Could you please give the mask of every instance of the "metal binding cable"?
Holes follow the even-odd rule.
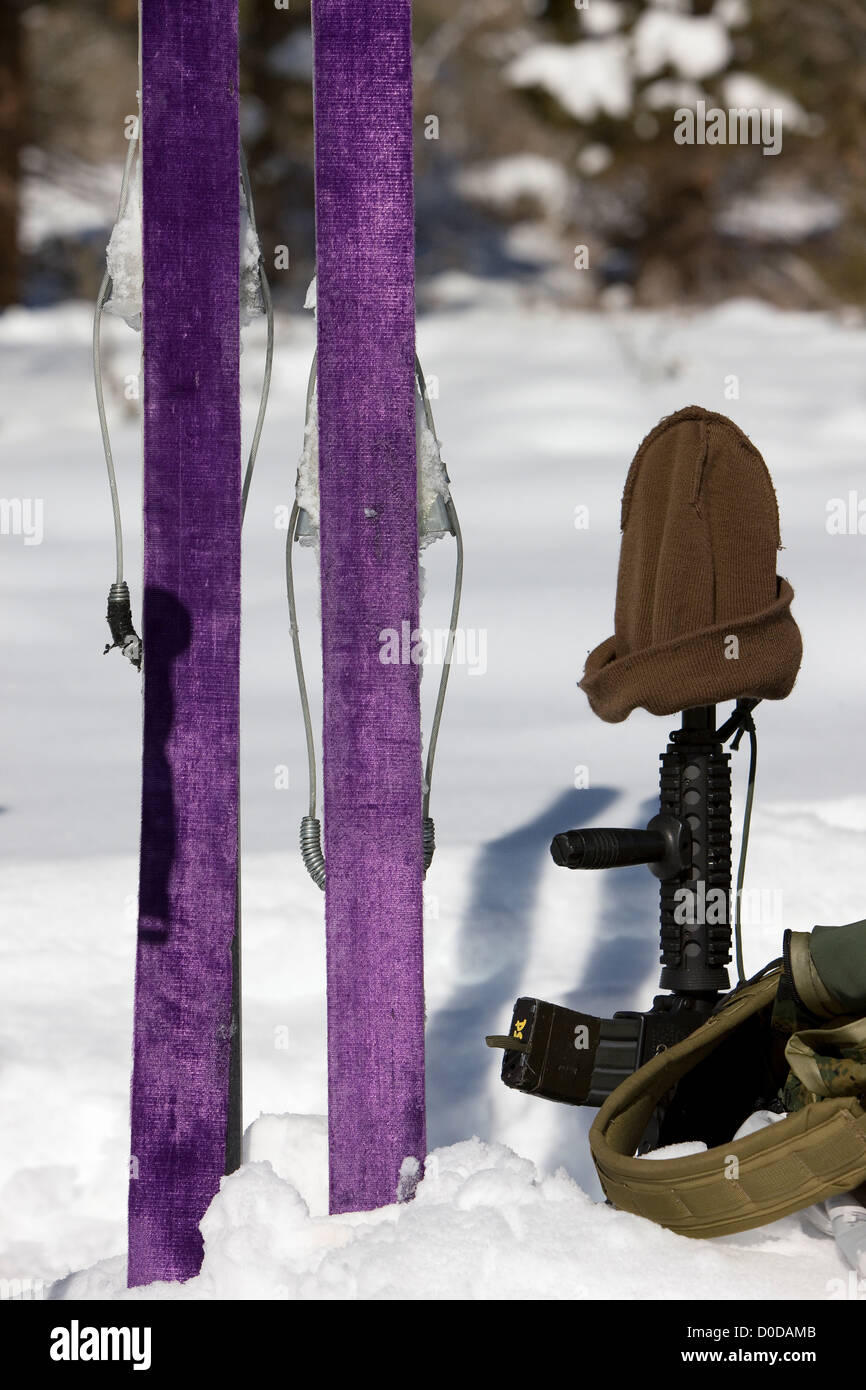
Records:
[[[462,533],[453,500],[450,495],[445,505],[456,543],[456,563],[452,607],[449,624],[449,633],[428,745],[422,807],[424,855],[425,872],[430,865],[435,851],[435,826],[429,811],[434,762],[450,669],[462,594],[463,570],[463,550]],[[425,381],[419,360],[416,355],[415,368],[428,428],[438,443],[433,416]]]
[[[106,653],[117,646],[139,671],[142,663],[142,644],[132,622],[129,589],[124,577],[122,521],[117,484],[103,391],[101,344],[102,317],[112,286],[111,275],[106,264],[96,301],[93,324],[92,363],[98,416],[112,504],[115,536],[116,570],[115,582],[110,586],[107,616],[113,641],[105,647]],[[241,523],[244,517],[267,407],[272,373],[274,338],[273,302],[261,252],[259,247],[258,274],[267,326],[267,340],[263,379],[257,415],[242,486],[241,503]],[[140,124],[134,136],[129,139],[115,221],[119,222],[126,212],[133,166],[140,139]],[[246,209],[252,231],[258,244],[258,233],[248,169],[243,148],[239,150],[241,179]]]
[[[293,545],[297,537],[301,509],[295,499],[290,516],[286,546],[286,582],[291,634],[307,749],[309,793],[308,812],[302,819],[300,829],[300,848],[303,862],[310,876],[320,889],[324,889],[326,872],[321,839],[321,823],[316,816],[316,770],[315,747],[300,645],[293,572]],[[423,859],[425,875],[435,853],[435,825],[429,813],[433,769],[455,639],[462,593],[463,571],[463,550],[462,533],[453,499],[449,496],[444,506],[457,544],[455,578],[449,632],[431,728],[425,769],[422,808],[423,838]],[[415,370],[428,429],[438,442],[428,394],[420,363],[416,355]],[[308,381],[305,416],[305,433],[309,424],[311,407],[316,384],[317,358],[314,354]]]
[[[112,282],[107,264],[97,297],[93,322],[92,359],[98,415],[109,482],[114,520],[116,559],[116,581],[118,585],[123,583],[123,552],[122,525],[116,478],[103,395],[101,359],[101,327],[102,315]],[[129,140],[123,173],[116,220],[120,220],[126,212],[132,168],[139,141],[138,133]]]
[[[105,646],[105,654],[117,646],[137,670],[141,670],[142,656],[141,640],[133,624],[129,591],[124,576],[122,523],[116,477],[105,408],[102,377],[101,338],[102,316],[112,282],[106,263],[95,306],[92,341],[92,362],[97,408],[112,505],[115,537],[116,573],[108,595],[107,618],[113,642]],[[139,128],[129,140],[121,184],[116,221],[120,220],[126,211],[132,169],[139,142]]]
[[[317,782],[315,746],[300,643],[293,575],[293,545],[296,538],[301,509],[296,499],[290,515],[286,546],[286,580],[291,636],[304,726],[308,764],[308,812],[302,819],[300,829],[300,845],[302,860],[310,876],[321,890],[325,885],[325,863],[321,840],[321,824],[316,815]],[[311,406],[316,383],[317,356],[314,354],[308,380],[305,410],[305,433],[309,423]]]
[[[241,146],[240,153],[241,176],[247,213],[252,231],[259,246],[258,272],[267,326],[267,340],[264,371],[258,412],[242,486],[241,517],[243,521],[267,407],[272,373],[274,338],[274,320],[272,299],[259,241],[248,169],[244,152]]]

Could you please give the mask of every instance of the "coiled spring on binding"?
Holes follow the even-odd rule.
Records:
[[[310,876],[320,889],[325,889],[325,861],[321,841],[321,824],[318,819],[306,814],[302,819],[300,829],[300,845],[302,860]]]
[[[325,888],[325,860],[321,840],[321,824],[318,819],[306,814],[301,820],[300,831],[300,849],[303,862],[311,878],[321,890]],[[426,815],[423,819],[423,859],[425,872],[430,867],[435,851],[435,826],[432,818]]]
[[[423,821],[423,859],[425,872],[429,868],[433,858],[435,850],[435,827],[433,819],[428,816],[424,816]]]

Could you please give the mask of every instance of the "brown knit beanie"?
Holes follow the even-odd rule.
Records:
[[[794,590],[776,574],[776,553],[780,546],[778,511],[772,482],[761,455],[734,422],[717,413],[692,405],[662,420],[643,441],[630,468],[622,503],[622,539],[615,612],[615,634],[589,654],[581,684],[595,713],[608,722],[621,722],[637,706],[659,715],[744,697],[782,699],[791,692],[802,658],[801,634],[789,610]]]

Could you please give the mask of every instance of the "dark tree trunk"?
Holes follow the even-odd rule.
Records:
[[[0,309],[18,303],[20,296],[20,262],[18,246],[20,189],[20,153],[23,137],[24,97],[24,67],[20,0],[0,0]]]

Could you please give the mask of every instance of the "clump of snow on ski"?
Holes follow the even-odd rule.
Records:
[[[141,155],[140,147],[134,158],[125,206],[115,221],[107,247],[106,259],[111,281],[111,292],[104,309],[123,320],[136,331],[141,329],[143,281],[142,206]],[[239,204],[240,278],[239,289],[240,327],[245,328],[264,312],[259,270],[260,258],[260,243],[251,220],[244,195],[242,182],[239,177],[238,190]]]

